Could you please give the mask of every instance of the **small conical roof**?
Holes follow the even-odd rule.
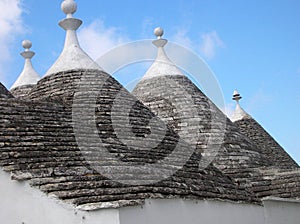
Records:
[[[25,51],[20,54],[25,58],[25,62],[23,70],[16,81],[11,88],[12,89],[14,89],[21,86],[31,85],[35,85],[40,80],[40,76],[33,67],[31,60],[32,58],[35,54],[32,50],[31,52],[30,49],[32,46],[32,45],[31,41],[27,40],[24,40],[22,43],[23,48],[24,46]]]
[[[233,116],[231,120],[237,125],[242,133],[254,142],[257,146],[258,152],[265,156],[271,161],[273,166],[281,168],[298,168],[298,165],[292,158],[278,143],[260,124],[247,113],[244,111],[240,105],[239,100],[242,99],[241,95],[236,91],[234,91],[233,98],[237,103],[236,109]]]
[[[148,76],[149,70],[145,76],[137,85],[132,93],[170,126],[172,126],[176,133],[193,147],[195,147],[195,152],[200,153],[203,157],[200,163],[200,167],[207,165],[211,162],[224,172],[238,179],[243,175],[248,175],[247,172],[240,174],[240,170],[245,168],[250,170],[253,168],[263,166],[269,166],[270,162],[262,155],[256,152],[256,145],[245,136],[240,133],[238,129],[196,85],[186,76],[182,74],[174,73],[171,71],[165,75],[161,73],[157,75],[151,72],[151,77]],[[158,66],[157,70],[160,71],[159,64],[155,63],[151,66]],[[163,71],[166,68],[162,67]]]
[[[90,58],[86,52],[84,52],[80,46],[77,36],[76,30],[81,26],[82,22],[80,19],[73,18],[73,14],[77,11],[77,4],[72,0],[63,0],[61,7],[62,11],[68,16],[63,20],[58,23],[66,31],[66,35],[64,47],[60,55],[56,61],[52,66],[46,73],[45,77],[46,76],[60,72],[71,70],[80,69],[95,69],[102,70],[99,65]]]

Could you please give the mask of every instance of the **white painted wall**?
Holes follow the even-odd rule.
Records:
[[[300,224],[300,202],[298,201],[288,200],[284,200],[277,198],[268,198],[263,201],[265,213],[265,217],[266,219],[265,224]]]
[[[266,199],[262,202],[264,206],[217,201],[211,201],[207,200],[197,201],[177,199],[173,199],[155,200],[151,199],[147,200],[143,206],[126,207],[119,209],[105,209],[87,212],[79,210],[69,205],[64,204],[53,198],[49,198],[38,190],[30,187],[27,182],[12,181],[6,172],[0,171],[0,223],[11,224],[96,224],[199,224],[276,224],[300,224],[300,201],[286,200],[271,198]]]
[[[55,199],[50,198],[38,190],[30,187],[26,181],[24,182],[12,181],[9,174],[0,170],[0,223],[7,224],[81,224],[119,224],[119,211],[116,209],[110,209],[100,210],[96,212],[90,212],[78,211],[74,208],[65,204],[60,203]]]
[[[143,207],[128,207],[120,210],[120,216],[121,224],[194,224],[264,224],[264,212],[262,206],[241,204],[235,204],[230,202],[212,201],[195,201],[176,199],[172,200],[168,199],[169,200],[147,200]]]

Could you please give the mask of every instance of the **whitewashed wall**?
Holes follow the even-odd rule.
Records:
[[[143,206],[126,207],[119,209],[107,209],[88,212],[80,211],[69,205],[63,204],[55,199],[48,197],[36,189],[31,188],[27,182],[12,181],[7,173],[0,171],[0,223],[11,224],[113,224],[201,224],[278,224],[300,224],[300,205],[299,201],[285,200],[270,198],[263,201],[263,206],[217,201],[196,201],[176,199],[160,200],[147,200]]]
[[[265,217],[266,219],[265,224],[300,224],[300,205],[299,201],[291,200],[286,200],[275,198],[268,198],[263,201],[265,213]]]
[[[264,224],[264,212],[261,206],[254,205],[236,204],[228,202],[214,201],[192,201],[175,199],[173,200],[147,200],[143,208],[127,208],[121,209],[120,216],[121,224],[173,224],[249,224]]]
[[[27,182],[12,181],[9,175],[1,170],[0,173],[0,223],[3,224],[119,224],[119,211],[114,209],[99,210],[99,211],[90,213],[78,211],[70,206],[60,203],[55,199],[51,199],[36,189],[30,187]]]

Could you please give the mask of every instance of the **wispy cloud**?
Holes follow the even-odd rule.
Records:
[[[24,31],[22,24],[22,20],[21,15],[22,17],[23,10],[21,6],[21,0],[0,0],[0,7],[1,11],[0,16],[0,53],[1,51],[0,58],[0,81],[5,83],[6,78],[7,68],[11,59],[11,55],[10,48],[13,43],[14,43],[16,35]]]
[[[202,40],[202,43],[200,48],[201,52],[206,58],[211,59],[215,56],[217,48],[224,47],[224,43],[223,42],[218,35],[216,31],[211,31],[213,32],[206,33],[201,36]]]
[[[207,33],[201,34],[201,36],[200,40],[198,39],[192,39],[188,34],[188,30],[185,28],[181,28],[183,29],[178,29],[176,33],[171,37],[171,40],[190,49],[194,50],[194,51],[207,59],[213,59],[215,56],[219,48],[223,48],[225,45],[223,41],[221,39],[216,31],[212,31]]]
[[[95,60],[111,49],[123,43],[128,41],[128,39],[126,35],[122,34],[121,29],[116,27],[106,27],[103,21],[101,20],[95,20],[94,22],[87,26],[81,29],[78,34],[78,37],[80,41],[81,45],[86,52]]]
[[[107,27],[102,20],[96,20],[80,30],[78,34],[80,42],[84,50],[95,60],[116,46],[131,41],[126,34],[124,34],[123,30],[117,27]],[[193,39],[188,35],[189,30],[185,28],[178,28],[174,34],[170,36],[170,41],[174,42],[193,50],[197,53],[208,59],[212,59],[215,55],[218,49],[225,46],[223,42],[218,35],[216,31],[212,31],[201,35],[201,39]],[[152,29],[154,28],[153,23],[153,19],[149,18],[143,21],[142,34],[143,37],[147,32],[147,37],[149,37],[149,32],[153,32]]]
[[[125,73],[121,70],[130,71],[133,73],[138,73],[139,71],[130,70],[134,65],[153,58],[156,56],[156,49],[152,45],[150,40],[140,40],[132,42],[122,29],[117,27],[109,27],[105,26],[104,22],[100,20],[96,20],[89,25],[83,28],[79,31],[78,36],[80,43],[83,49],[108,73],[116,75],[115,72],[120,76]],[[147,68],[138,67],[144,72],[151,66],[147,63]],[[143,23],[151,23],[148,20]]]
[[[196,45],[198,44],[194,43],[193,42],[188,35],[188,30],[186,29],[178,29],[177,31],[171,38],[172,41],[179,44],[184,46],[190,49],[191,49]]]

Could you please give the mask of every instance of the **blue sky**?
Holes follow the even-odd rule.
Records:
[[[136,1],[138,0],[114,1],[77,0],[78,10],[74,17],[82,19],[84,23],[78,32],[81,45],[92,57],[97,58],[110,49],[120,44],[133,41],[153,38],[153,29],[159,25],[165,29],[165,38],[188,48],[192,50],[206,61],[214,73],[219,82],[223,92],[228,113],[235,107],[231,99],[233,90],[237,88],[243,97],[241,103],[245,110],[250,114],[300,163],[300,120],[298,116],[300,112],[300,0],[280,0],[248,1],[232,0],[224,1],[210,0]],[[10,88],[23,68],[23,60],[19,53],[23,50],[20,42],[24,39],[30,39],[33,43],[32,50],[36,52],[33,62],[36,69],[42,76],[57,58],[62,48],[64,40],[64,31],[56,24],[65,17],[60,8],[61,0],[0,0],[0,49],[2,53],[0,57],[0,81]],[[133,80],[142,74],[129,74]]]

